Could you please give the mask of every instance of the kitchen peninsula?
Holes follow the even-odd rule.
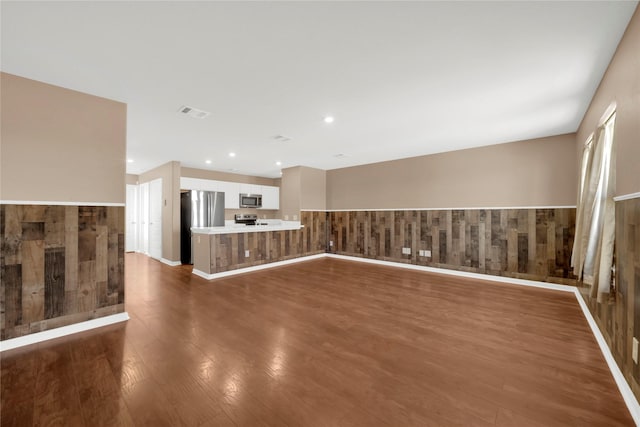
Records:
[[[288,230],[298,230],[304,227],[299,221],[265,220],[262,222],[254,225],[237,224],[227,220],[225,226],[211,227],[192,227],[191,229],[193,234],[220,234],[237,233],[262,232]]]
[[[326,237],[325,231],[326,219],[324,212],[303,212],[299,221],[261,220],[261,225],[247,225],[228,222],[222,227],[192,227],[193,239],[193,273],[207,279],[212,279],[238,273],[242,270],[252,270],[259,266],[272,263],[285,261],[305,256],[325,253]]]

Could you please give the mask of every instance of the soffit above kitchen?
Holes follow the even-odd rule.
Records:
[[[140,173],[174,159],[186,166],[270,177],[279,177],[281,168],[299,165],[330,169],[533,138],[575,132],[638,2],[144,2],[1,2],[1,67],[5,72],[128,103],[128,173]],[[186,106],[209,113],[205,118],[178,112]]]

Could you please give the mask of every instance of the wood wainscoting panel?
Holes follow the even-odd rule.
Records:
[[[124,207],[37,205],[0,205],[1,254],[2,319],[1,340],[9,339],[114,313],[110,307],[117,307],[115,312],[123,311],[124,289]]]
[[[327,213],[322,211],[302,211],[301,216],[302,229],[292,230],[218,234],[209,236],[211,259],[210,269],[211,273],[216,273],[285,260],[322,253],[326,252],[327,220]],[[245,251],[249,251],[249,256],[245,257]]]
[[[64,247],[60,248],[49,248],[45,249],[45,263],[44,267],[45,277],[45,286],[44,290],[45,302],[45,318],[48,319],[64,315],[65,283],[65,268]]]
[[[329,212],[329,239],[335,243],[328,251],[339,254],[479,273],[566,284],[576,284],[569,267],[575,224],[575,208],[549,208],[545,209],[469,209],[435,210],[359,211],[343,211]],[[421,256],[420,251],[431,251],[431,256]],[[410,248],[410,254],[403,253],[402,248]]]
[[[580,292],[585,300],[615,359],[636,397],[640,402],[640,365],[632,361],[633,341],[634,336],[640,340],[640,197],[616,202],[616,217],[615,286],[610,294],[599,302],[594,298],[590,298],[590,286],[580,282]]]

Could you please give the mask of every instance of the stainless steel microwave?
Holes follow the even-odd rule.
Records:
[[[258,194],[253,194],[239,193],[239,208],[262,208],[262,195]]]

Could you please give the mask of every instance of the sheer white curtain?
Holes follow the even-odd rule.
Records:
[[[576,276],[584,282],[591,285],[591,296],[601,300],[603,295],[610,292],[611,272],[615,235],[615,205],[613,199],[615,188],[615,160],[613,139],[614,135],[615,111],[596,132],[586,145],[584,150],[576,220],[576,232],[571,262]]]

